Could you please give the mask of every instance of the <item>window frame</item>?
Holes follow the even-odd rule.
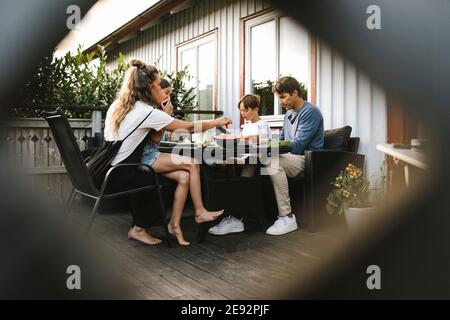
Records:
[[[196,56],[197,62],[197,67],[196,74],[198,75],[199,58],[198,51],[198,47],[204,44],[212,41],[213,43],[215,53],[214,56],[214,64],[213,87],[213,111],[218,111],[218,28],[217,28],[188,40],[180,43],[175,46],[176,58],[175,56],[176,66],[176,71],[180,71],[179,70],[181,63],[181,52],[189,50],[193,48],[197,48]],[[198,97],[199,93],[198,88],[198,78],[197,80],[197,84],[195,88],[197,97]]]
[[[270,21],[275,21],[275,41],[276,45],[275,54],[276,63],[275,70],[275,80],[280,73],[280,18],[284,17],[288,17],[278,10],[271,9],[267,9],[241,19],[241,26],[240,31],[241,43],[240,57],[241,61],[240,66],[241,79],[240,84],[241,90],[241,96],[249,92],[251,77],[251,60],[251,28]],[[317,63],[317,43],[316,38],[312,36],[308,31],[308,56],[309,64],[308,81],[307,85],[308,95],[308,100],[316,104]],[[269,122],[272,127],[281,127],[284,116],[280,111],[277,95],[274,95],[274,115],[269,115],[261,116],[261,118]],[[244,120],[241,117],[241,122]]]

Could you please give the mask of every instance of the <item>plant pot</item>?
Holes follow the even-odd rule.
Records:
[[[358,227],[363,220],[375,212],[375,207],[369,207],[365,208],[350,208],[344,209],[344,213],[348,229],[351,231],[353,231],[358,228]]]

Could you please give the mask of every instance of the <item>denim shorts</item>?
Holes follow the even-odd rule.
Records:
[[[155,161],[160,154],[160,152],[158,149],[158,145],[152,141],[148,141],[144,146],[142,155],[141,159],[141,163],[147,164],[148,166],[152,166]],[[148,168],[144,166],[142,166],[138,167],[142,170],[146,171],[149,169]]]

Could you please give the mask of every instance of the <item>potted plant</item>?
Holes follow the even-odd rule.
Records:
[[[371,203],[370,199],[369,180],[366,178],[362,169],[350,163],[345,169],[341,171],[332,184],[331,182],[332,188],[327,198],[327,211],[331,214],[340,214],[344,213],[348,228],[352,230],[363,216],[373,212],[374,208]]]

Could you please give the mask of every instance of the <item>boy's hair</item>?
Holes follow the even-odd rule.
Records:
[[[238,108],[241,108],[240,107],[241,102],[243,104],[245,109],[249,109],[247,108],[253,109],[257,108],[260,109],[260,97],[259,95],[251,94],[246,94],[240,99],[237,105]]]
[[[163,78],[161,78],[160,87],[163,89],[165,89],[171,86],[171,84],[167,79]]]
[[[296,90],[299,96],[305,100],[307,100],[307,91],[304,85],[304,84],[298,82],[294,77],[288,76],[284,76],[279,78],[272,88],[272,92],[280,94],[285,93],[291,94],[292,95],[295,90]]]

